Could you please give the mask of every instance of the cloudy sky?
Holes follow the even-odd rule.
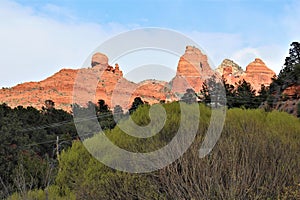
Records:
[[[122,32],[145,27],[160,27],[174,30],[188,36],[198,43],[206,52],[216,67],[225,58],[232,59],[244,68],[250,62],[256,57],[262,58],[269,67],[278,74],[288,53],[289,46],[292,41],[300,41],[300,1],[296,0],[223,0],[201,0],[197,1],[165,0],[126,1],[106,0],[102,1],[91,0],[84,1],[72,0],[63,0],[41,1],[34,0],[20,1],[0,0],[0,65],[1,69],[0,78],[0,87],[10,87],[20,83],[31,81],[39,81],[53,74],[62,68],[80,68],[89,54],[104,41]],[[126,73],[126,66],[120,68]]]

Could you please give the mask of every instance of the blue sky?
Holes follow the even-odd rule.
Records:
[[[1,62],[0,87],[9,87],[24,82],[41,80],[51,75],[62,68],[80,68],[85,59],[97,46],[110,37],[125,31],[146,27],[159,27],[171,29],[182,33],[190,37],[198,43],[206,52],[216,66],[225,58],[232,59],[244,68],[256,57],[262,58],[269,67],[278,73],[288,52],[289,44],[293,41],[300,41],[300,13],[298,9],[300,5],[300,1],[295,0],[251,1],[242,0],[228,1],[217,0],[213,1],[206,0],[194,1],[152,1],[148,0],[142,1],[95,1],[73,1],[69,0],[53,1],[18,1],[0,0],[0,46]]]

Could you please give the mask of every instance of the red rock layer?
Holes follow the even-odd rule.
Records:
[[[225,78],[229,84],[234,85],[240,81],[242,76],[243,76],[244,72],[240,66],[235,63],[231,60],[227,59],[224,59],[220,65],[216,70],[219,74]]]
[[[294,84],[290,86],[283,91],[283,94],[287,95],[290,98],[294,98],[299,99],[300,97],[300,85]]]
[[[268,87],[271,83],[273,77],[276,76],[275,72],[268,68],[262,60],[258,58],[257,57],[254,61],[247,65],[246,70],[247,71],[242,71],[238,66],[237,68],[238,64],[232,63],[232,65],[221,65],[217,70],[226,79],[228,83],[234,85],[240,81],[245,80],[250,83],[253,88],[257,92],[261,89],[261,85],[263,84]],[[223,62],[226,61],[225,59]]]
[[[96,102],[100,99],[105,100],[108,105],[112,108],[117,104],[121,105],[124,109],[128,109],[136,96],[140,96],[145,101],[149,102],[150,104],[157,103],[161,100],[171,101],[178,100],[187,88],[193,88],[196,92],[200,92],[203,82],[207,79],[216,74],[210,67],[207,56],[198,49],[191,46],[187,46],[184,54],[180,59],[178,63],[176,76],[169,83],[161,81],[149,80],[136,84],[125,79],[117,63],[114,68],[108,64],[108,59],[106,55],[97,52],[92,58],[91,63],[92,68],[87,68],[75,70],[73,69],[63,69],[56,73],[52,76],[40,82],[30,82],[18,85],[12,88],[0,90],[0,103],[6,103],[12,107],[20,105],[25,107],[32,106],[40,109],[44,104],[45,100],[50,99],[55,102],[55,107],[70,111],[73,100],[77,103],[83,105],[90,101]],[[256,59],[248,65],[244,73],[238,66],[228,59],[216,70],[222,74],[232,84],[244,79],[252,84],[255,90],[259,90],[261,84],[269,85],[275,73],[271,70],[260,59]],[[74,95],[74,88],[77,90]]]
[[[21,105],[25,107],[32,106],[40,109],[45,105],[45,101],[49,99],[55,102],[55,107],[59,109],[70,111],[73,101],[81,105],[85,105],[89,100],[95,103],[100,99],[104,99],[107,104],[112,108],[119,103],[123,108],[128,109],[136,96],[141,96],[146,101],[152,104],[166,99],[166,91],[165,87],[169,83],[158,81],[145,82],[138,84],[131,82],[125,79],[122,72],[117,64],[113,67],[107,64],[106,56],[102,54],[95,54],[92,59],[92,63],[94,63],[94,67],[75,70],[73,69],[63,69],[56,73],[52,76],[40,82],[30,82],[18,85],[8,89],[0,89],[0,103],[7,103],[9,106],[14,107]],[[74,94],[74,87],[76,92]],[[124,98],[128,96],[128,99]]]
[[[257,58],[246,67],[246,71],[244,75],[244,76],[241,77],[247,81],[247,82],[251,83],[252,87],[257,91],[258,91],[261,89],[261,85],[264,84],[265,86],[269,86],[271,84],[272,80],[271,78],[275,76],[276,76],[275,72],[268,68],[262,60],[258,58]]]
[[[177,67],[177,71],[176,75],[171,82],[172,92],[177,94],[178,93],[184,93],[188,87],[194,89],[194,91],[198,92],[201,90],[203,82],[208,78],[214,74],[214,73],[210,67],[207,56],[200,51],[200,50],[195,47],[189,46],[187,46],[184,55],[180,57],[180,59]]]

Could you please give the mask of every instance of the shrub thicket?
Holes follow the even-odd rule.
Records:
[[[210,154],[204,158],[199,158],[199,148],[208,127],[212,110],[200,104],[200,114],[199,129],[195,141],[186,153],[179,159],[170,165],[160,170],[151,173],[139,174],[133,174],[117,171],[104,165],[91,156],[80,142],[74,142],[72,148],[62,153],[59,167],[59,171],[56,181],[57,192],[60,196],[73,194],[78,199],[202,199],[300,199],[300,189],[300,123],[298,119],[286,113],[274,111],[266,112],[259,110],[230,109],[227,113],[225,125],[220,139]],[[158,135],[138,142],[139,139],[126,135],[117,126],[112,130],[105,133],[117,145],[129,150],[142,152],[155,150],[168,143],[177,132],[180,121],[180,109],[177,102],[170,104],[164,104],[167,114],[165,126]],[[149,106],[140,106],[132,116],[137,124],[144,125],[149,123]],[[97,135],[85,141],[86,145],[94,142],[98,142]],[[107,159],[115,159],[117,155],[109,154]],[[125,119],[120,123],[126,123]]]

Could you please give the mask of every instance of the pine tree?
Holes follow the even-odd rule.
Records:
[[[144,104],[143,100],[139,97],[135,97],[134,102],[132,104],[130,110],[129,108],[129,113],[132,114],[139,106]]]
[[[182,96],[181,101],[185,102],[186,103],[191,104],[197,102],[197,97],[194,90],[192,89],[186,89],[186,93]]]
[[[255,101],[255,91],[252,87],[251,84],[244,80],[239,82],[235,91],[236,95],[235,96],[235,100],[233,104],[234,107],[254,108],[256,108],[258,107]]]
[[[286,57],[284,65],[277,78],[278,79],[273,79],[273,81],[270,86],[270,92],[273,93],[277,93],[277,97],[279,97],[282,91],[291,85],[296,83],[300,85],[300,43],[298,42],[292,42],[290,46],[292,47],[289,50],[289,55],[290,56]]]

